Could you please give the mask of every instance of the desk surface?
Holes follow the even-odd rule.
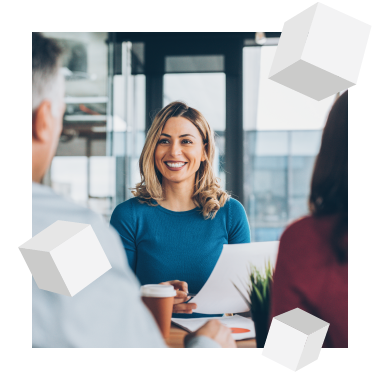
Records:
[[[189,334],[184,330],[176,326],[172,325],[171,327],[170,334],[169,338],[167,339],[166,340],[167,345],[172,348],[183,348],[184,346],[183,344],[185,335]],[[238,341],[236,342],[238,348],[256,348],[256,339],[246,339],[248,340],[244,340]]]

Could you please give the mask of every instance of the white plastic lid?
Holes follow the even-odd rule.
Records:
[[[172,297],[176,295],[176,291],[172,285],[148,284],[149,285],[145,285],[141,286],[140,290],[141,292],[141,296],[148,297],[154,297],[158,298],[165,297]]]

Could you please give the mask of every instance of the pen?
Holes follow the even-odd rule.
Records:
[[[195,297],[197,295],[194,293],[187,293],[187,296],[190,297],[192,297],[188,300],[184,302],[187,303],[190,301],[191,301],[191,299]]]

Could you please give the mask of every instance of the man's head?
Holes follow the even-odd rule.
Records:
[[[36,182],[40,182],[51,162],[56,150],[62,129],[62,120],[65,108],[64,97],[64,79],[60,71],[60,61],[61,49],[54,40],[46,38],[39,33],[32,33],[32,128],[33,172],[32,179]]]

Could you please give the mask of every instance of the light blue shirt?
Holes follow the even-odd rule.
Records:
[[[101,217],[89,210],[81,207],[60,197],[48,187],[33,182],[33,236],[39,233],[57,220],[69,221],[90,224],[97,236],[113,268],[107,272],[73,297],[66,296],[39,289],[33,279],[33,307],[32,314],[33,322],[32,343],[33,347],[166,347],[165,343],[152,316],[141,300],[139,290],[140,284],[128,265],[123,247],[117,234],[105,224]],[[204,336],[191,339],[187,347],[220,347],[217,343]]]

